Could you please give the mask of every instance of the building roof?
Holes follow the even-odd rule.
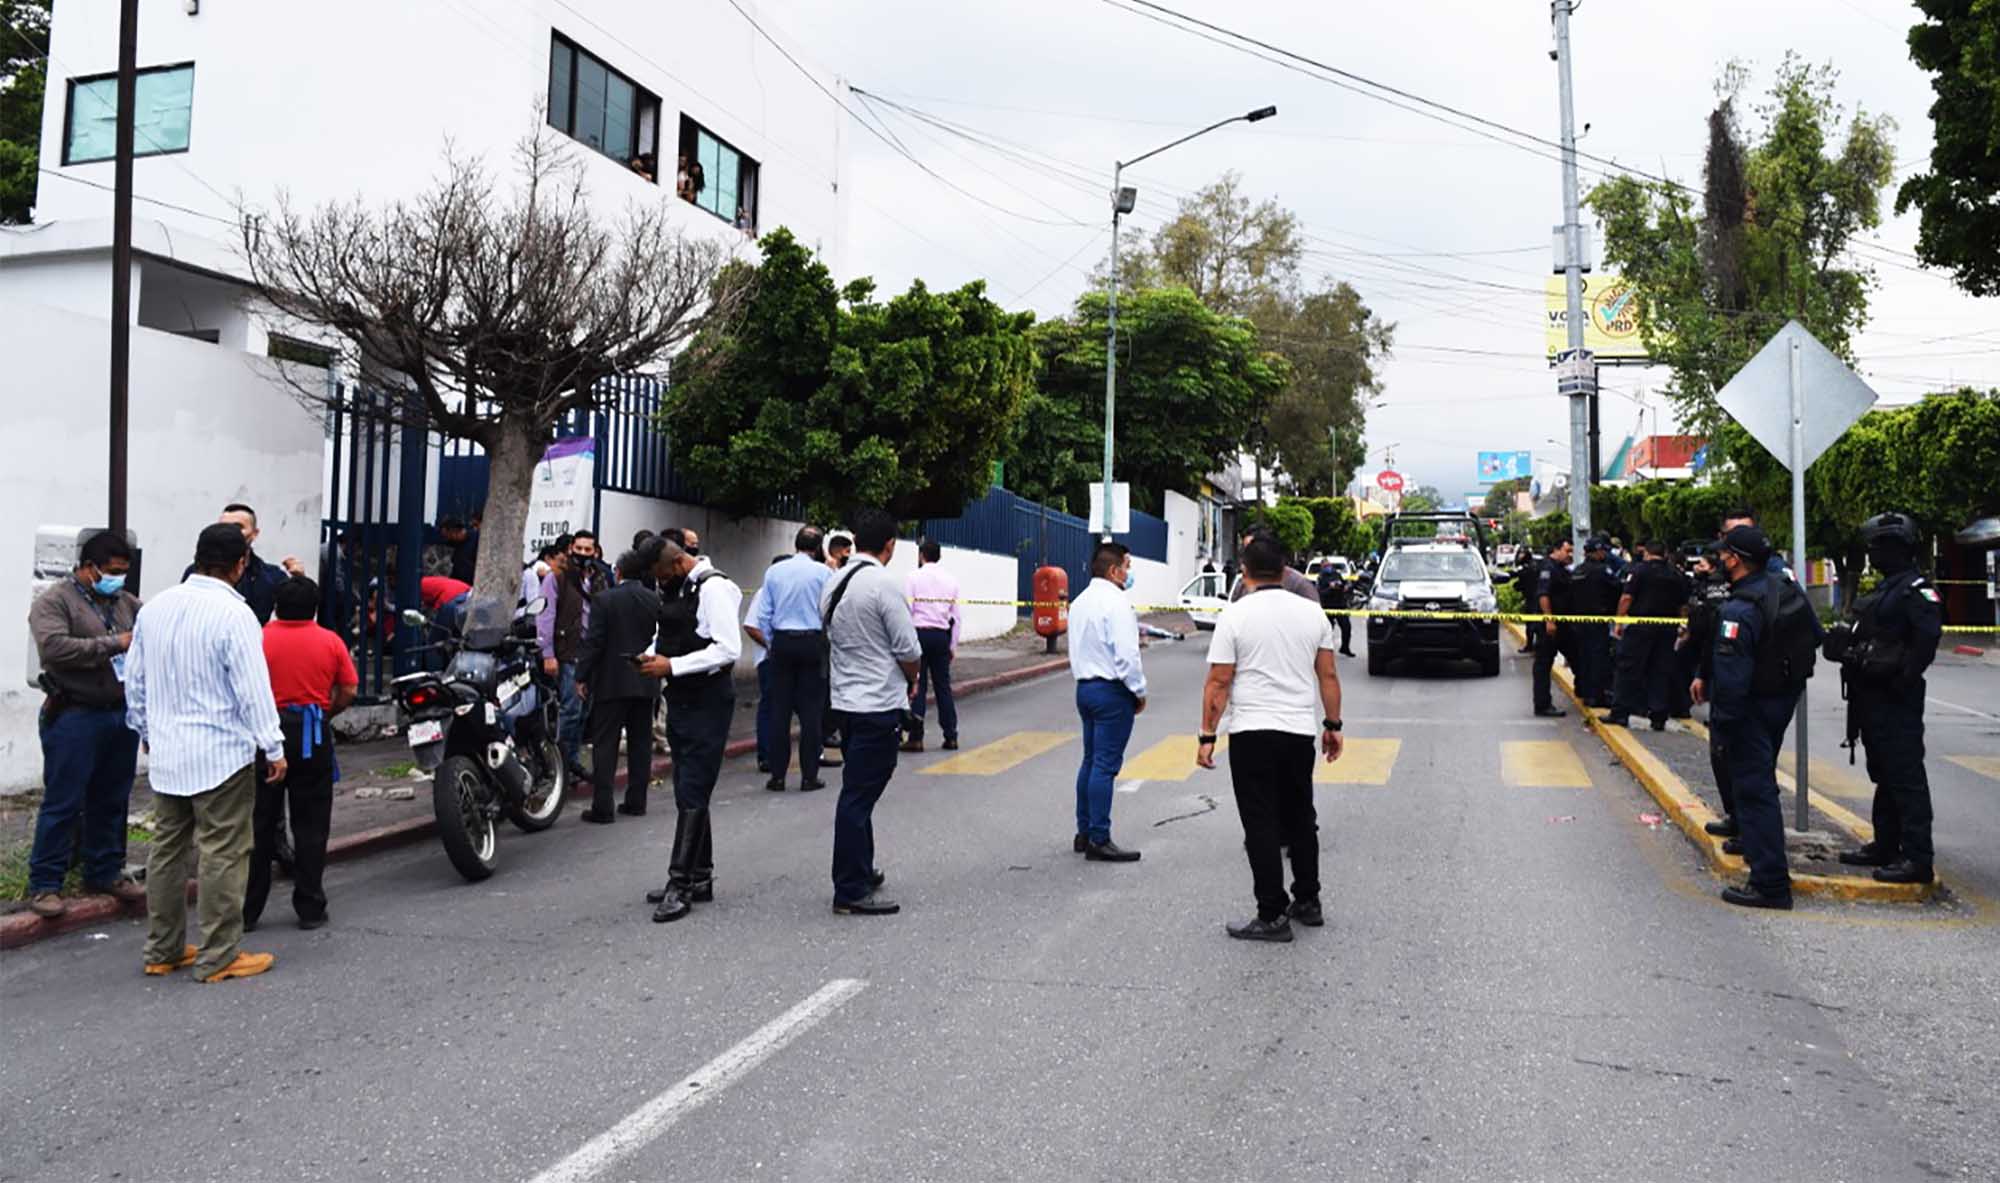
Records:
[[[1653,435],[1639,438],[1632,446],[1625,468],[1628,473],[1637,474],[1659,469],[1685,470],[1690,468],[1693,456],[1708,442],[1705,437],[1689,435]]]

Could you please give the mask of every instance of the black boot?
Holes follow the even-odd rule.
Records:
[[[692,908],[691,891],[696,852],[706,811],[683,809],[678,812],[674,843],[671,854],[668,881],[662,891],[652,918],[657,923],[671,922],[685,917]]]
[[[695,845],[693,865],[688,897],[691,902],[698,903],[712,902],[714,897],[714,876],[711,821],[709,809],[694,810],[699,816],[699,835]]]

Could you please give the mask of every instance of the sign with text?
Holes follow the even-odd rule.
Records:
[[[1386,492],[1399,493],[1404,489],[1404,478],[1401,474],[1393,470],[1384,470],[1376,475],[1376,485]]]
[[[1478,482],[1487,484],[1516,479],[1526,479],[1532,477],[1532,452],[1523,450],[1511,451],[1481,451],[1477,453]]]
[[[1635,289],[1618,275],[1592,275],[1583,277],[1582,307],[1587,320],[1583,344],[1600,361],[1643,361],[1650,357],[1638,329],[1641,308]],[[1545,350],[1551,359],[1569,349],[1567,318],[1567,293],[1565,277],[1549,276],[1545,286]]]
[[[1089,486],[1090,507],[1089,512],[1089,530],[1095,535],[1128,533],[1131,527],[1129,482],[1112,482],[1112,507],[1111,520],[1108,526],[1104,522],[1103,489],[1102,482],[1092,482]]]
[[[561,535],[593,527],[595,439],[585,437],[561,440],[550,446],[536,467],[524,531],[524,563],[533,562],[543,546],[553,543]]]

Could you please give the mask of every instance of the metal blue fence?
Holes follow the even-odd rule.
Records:
[[[997,486],[970,504],[956,518],[923,520],[920,533],[947,545],[1011,556],[1020,561],[1016,598],[1024,602],[1032,599],[1032,572],[1041,565],[1061,566],[1068,574],[1073,595],[1087,585],[1094,541],[1085,518],[1054,510]],[[1167,528],[1164,519],[1134,510],[1131,532],[1114,536],[1138,557],[1164,562],[1167,554]]]

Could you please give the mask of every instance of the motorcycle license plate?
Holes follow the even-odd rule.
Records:
[[[443,737],[443,723],[438,720],[420,720],[411,722],[407,731],[407,739],[410,746],[414,748],[441,741]]]

